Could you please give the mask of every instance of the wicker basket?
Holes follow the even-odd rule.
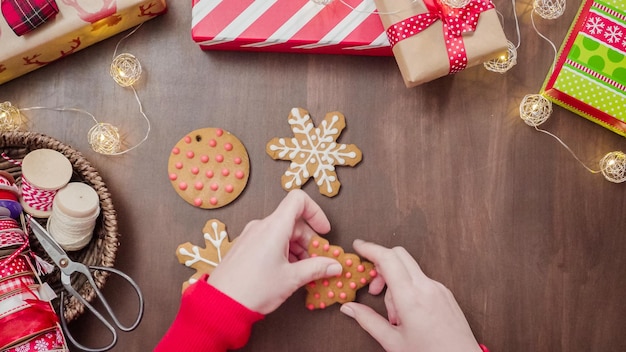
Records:
[[[93,237],[89,244],[81,250],[67,253],[71,259],[89,265],[108,267],[113,267],[119,242],[116,215],[108,189],[97,171],[81,153],[62,143],[48,136],[32,132],[3,132],[0,141],[0,149],[5,155],[14,160],[20,161],[31,151],[37,149],[54,149],[68,158],[74,169],[72,181],[87,183],[94,188],[99,196],[101,211],[96,223]],[[69,322],[84,312],[84,307],[76,298],[66,296],[64,301],[65,317]],[[72,278],[72,285],[85,299],[91,302],[95,295],[94,290],[88,282],[79,276]],[[0,158],[0,169],[11,173],[19,183],[22,168],[14,163]],[[58,293],[63,289],[60,280],[60,272],[56,270],[42,278]],[[44,259],[50,262],[49,258],[35,238],[31,235],[31,249]],[[94,279],[98,288],[102,288],[106,280],[107,273],[95,271]]]

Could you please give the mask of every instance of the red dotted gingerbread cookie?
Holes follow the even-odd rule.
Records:
[[[176,192],[186,201],[194,206],[206,209],[213,209],[227,205],[239,196],[246,186],[249,175],[250,166],[249,159],[246,149],[239,139],[230,133],[220,128],[203,128],[191,132],[181,139],[171,150],[168,166],[169,179]]]
[[[341,247],[329,244],[327,240],[319,236],[315,236],[310,243],[308,248],[308,252],[312,257],[319,256],[329,257],[338,260],[342,265],[343,269],[342,274],[330,278],[313,281],[306,285],[306,289],[308,293],[306,299],[306,307],[310,310],[319,309],[323,309],[335,303],[343,303],[355,300],[357,290],[370,283],[373,278],[377,276],[377,272],[372,263],[361,260],[358,255],[350,253],[345,253]]]

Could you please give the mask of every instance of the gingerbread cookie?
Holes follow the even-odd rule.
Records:
[[[267,143],[266,152],[275,160],[291,160],[289,168],[281,178],[282,185],[285,190],[290,190],[302,187],[310,177],[314,177],[315,181],[319,188],[319,192],[329,197],[337,195],[341,186],[335,170],[335,166],[354,166],[362,160],[362,151],[355,144],[341,144],[336,142],[346,125],[344,116],[339,112],[333,112],[327,113],[320,127],[315,128],[307,111],[301,108],[292,108],[288,120],[294,134],[293,138],[274,138]]]
[[[191,284],[193,283],[204,274],[210,274],[219,264],[230,249],[233,243],[229,240],[225,224],[215,219],[207,221],[203,229],[203,236],[206,246],[205,248],[201,248],[188,242],[178,246],[176,253],[178,259],[180,263],[188,267],[195,269],[196,273],[187,281],[183,284],[183,291]]]
[[[315,236],[310,243],[308,249],[309,256],[323,256],[332,258],[337,260],[342,264],[343,268],[342,274],[335,277],[313,281],[306,285],[306,289],[308,293],[306,299],[306,307],[310,310],[319,309],[323,309],[335,303],[343,303],[355,300],[357,290],[368,284],[377,274],[373,264],[366,261],[362,261],[358,255],[350,253],[345,253],[341,247],[329,244],[327,240],[319,236]]]
[[[180,140],[173,148],[169,158],[168,169],[170,182],[178,194],[186,201],[194,206],[206,209],[218,208],[227,205],[239,196],[246,186],[249,175],[250,166],[248,154],[244,146],[239,139],[230,133],[220,128],[205,128],[192,131]]]

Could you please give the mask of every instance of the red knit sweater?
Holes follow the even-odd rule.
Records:
[[[250,310],[207,283],[205,276],[196,283],[188,287],[183,294],[179,311],[174,321],[155,349],[154,352],[173,352],[177,351],[200,352],[223,352],[228,350],[242,348],[247,342],[250,336],[252,325],[263,318],[262,314]]]

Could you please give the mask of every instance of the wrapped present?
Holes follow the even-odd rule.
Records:
[[[375,7],[373,0],[334,0],[325,5],[308,0],[193,0],[192,15],[192,37],[203,50],[237,50],[366,55],[391,56],[391,49]]]
[[[26,2],[22,0],[2,0],[2,18],[0,18],[0,75],[0,84],[20,76],[130,28],[165,12],[166,8],[165,0],[41,0]],[[29,9],[29,15],[18,15],[26,5],[37,7],[40,2],[41,8]]]
[[[626,0],[586,0],[582,4],[576,17],[557,56],[555,67],[544,83],[542,90],[544,96],[556,104],[566,108],[621,135],[626,136]]]
[[[463,8],[452,8],[438,0],[374,0],[379,11],[381,19],[389,37],[398,66],[407,87],[412,87],[432,80],[479,64],[502,55],[507,52],[507,40],[494,7],[490,0],[472,0]]]

